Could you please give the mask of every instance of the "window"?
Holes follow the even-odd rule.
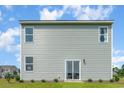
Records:
[[[26,64],[26,71],[33,71],[33,57],[27,57],[25,58],[26,62],[25,60]]]
[[[108,42],[108,36],[107,27],[100,27],[99,30],[99,41],[102,42]]]
[[[28,42],[33,42],[33,28],[31,27],[26,27],[25,30],[25,41]]]

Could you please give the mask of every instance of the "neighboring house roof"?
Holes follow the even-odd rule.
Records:
[[[95,25],[99,24],[106,25],[112,25],[114,21],[115,20],[19,20],[20,22],[20,24],[24,25],[28,24],[29,25],[37,24],[46,25],[71,25],[69,24],[74,25],[75,25],[78,24],[76,25],[82,24],[86,25],[84,24],[88,25],[86,24],[91,25]]]
[[[1,67],[0,65],[0,72],[9,71],[10,72],[17,71],[18,73],[18,68],[15,66],[6,65],[2,65]]]

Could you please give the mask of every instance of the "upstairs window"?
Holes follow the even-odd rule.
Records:
[[[25,60],[26,65],[25,68],[26,66],[26,71],[33,71],[33,57],[26,57]]]
[[[31,27],[26,27],[25,30],[25,42],[33,42],[33,28]]]
[[[99,30],[99,41],[102,42],[108,42],[108,33],[107,29],[108,31],[107,27],[100,27]]]

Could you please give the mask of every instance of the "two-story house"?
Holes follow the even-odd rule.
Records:
[[[56,78],[63,81],[78,81],[89,80],[87,79],[97,80],[101,79],[104,80],[108,80],[112,78],[112,58],[111,54],[112,50],[112,41],[111,37],[112,33],[112,25],[113,21],[107,20],[96,20],[92,21],[88,20],[74,21],[60,21],[62,20],[54,21],[26,20],[20,20],[21,28],[20,33],[21,31],[21,79],[26,80],[40,80],[44,79],[46,80],[50,80],[50,81]]]

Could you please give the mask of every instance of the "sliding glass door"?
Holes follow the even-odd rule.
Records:
[[[67,59],[66,64],[66,79],[79,79],[80,75],[80,71],[79,68],[80,66],[79,67],[80,63],[79,65],[80,61],[76,60],[70,60],[68,61]]]

